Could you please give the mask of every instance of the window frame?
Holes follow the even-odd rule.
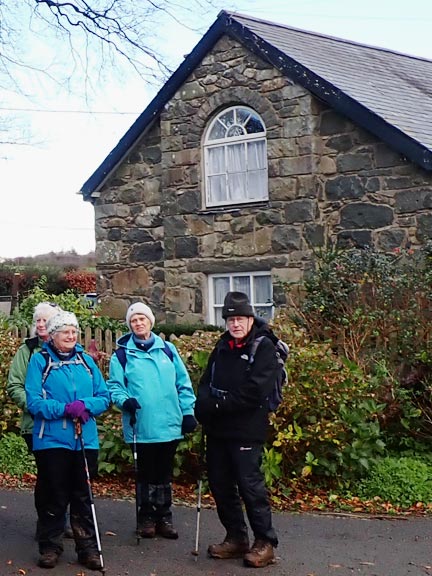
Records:
[[[208,275],[208,295],[209,301],[208,312],[209,324],[217,326],[216,321],[216,309],[222,309],[223,304],[215,304],[214,278],[229,278],[229,287],[228,291],[232,291],[236,290],[233,285],[234,277],[249,277],[250,301],[255,311],[256,306],[263,307],[268,307],[270,311],[269,319],[274,318],[273,285],[271,271],[255,271],[251,272],[235,272],[213,273]],[[270,286],[270,296],[271,302],[255,302],[254,293],[254,278],[263,276],[268,277]],[[220,326],[223,327],[224,323]]]
[[[245,105],[236,105],[222,109],[210,122],[206,129],[203,142],[204,200],[205,208],[210,208],[267,201],[269,197],[268,172],[267,130],[264,122],[260,115],[253,109]],[[242,198],[226,199],[219,201],[210,198],[210,178],[213,176],[221,176],[225,175],[225,190],[229,190],[230,179],[237,173],[228,171],[228,148],[243,144],[245,150],[242,158],[245,162],[246,168],[244,172],[239,172],[236,174],[243,174],[246,180],[244,184],[246,192],[246,196]],[[263,128],[262,132],[219,138],[210,140],[209,137],[214,127],[221,117],[232,111],[236,114],[236,110],[246,111],[258,119]],[[263,153],[264,165],[262,168],[248,169],[248,146],[252,143],[263,143],[264,148]],[[248,175],[262,173],[265,189],[259,198],[250,198],[248,195]],[[209,151],[216,148],[223,149],[224,157],[224,172],[210,174],[209,169]],[[245,126],[250,117],[241,123],[234,123],[234,125],[241,125]],[[227,131],[233,127],[230,125],[227,129]]]

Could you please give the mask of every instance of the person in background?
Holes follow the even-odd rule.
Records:
[[[33,323],[30,331],[30,335],[19,348],[12,361],[9,372],[7,386],[6,390],[13,402],[22,410],[21,425],[21,433],[27,445],[29,451],[32,452],[33,447],[32,442],[33,420],[27,409],[25,389],[24,385],[29,361],[32,355],[40,351],[44,342],[48,341],[48,334],[46,326],[48,320],[62,310],[57,304],[48,302],[41,302],[35,306],[33,314]]]
[[[245,565],[251,567],[264,567],[275,562],[274,551],[278,541],[272,522],[271,508],[261,468],[262,452],[268,425],[268,397],[273,388],[278,369],[278,364],[274,345],[270,338],[268,325],[254,319],[254,312],[247,295],[241,292],[227,292],[222,311],[227,327],[211,354],[205,371],[199,383],[195,414],[201,424],[206,437],[206,456],[209,484],[216,503],[219,518],[226,531],[226,537],[222,543],[209,545],[208,555],[215,559],[243,558]],[[249,549],[248,531],[242,508],[241,499],[244,503],[248,520],[254,535],[253,547]],[[262,336],[262,340],[257,347],[254,360],[250,362],[251,347],[255,339]]]
[[[195,396],[187,370],[174,345],[166,342],[152,332],[155,320],[152,310],[144,303],[136,302],[127,309],[126,322],[131,332],[121,337],[117,343],[119,349],[111,357],[108,384],[112,402],[123,411],[123,432],[125,441],[133,448],[134,432],[137,440],[137,482],[138,506],[137,535],[146,538],[152,538],[157,534],[165,538],[176,539],[179,535],[173,525],[171,508],[172,498],[172,481],[174,458],[177,446],[184,433],[192,432],[197,424],[194,415]],[[120,362],[120,351],[125,361]]]
[[[40,556],[37,564],[43,568],[54,568],[63,550],[63,528],[66,509],[70,504],[70,518],[79,562],[91,570],[102,569],[92,513],[89,490],[77,424],[80,424],[90,476],[96,475],[99,442],[95,417],[109,408],[109,392],[101,373],[91,356],[83,352],[83,348],[77,342],[79,328],[77,318],[72,312],[61,311],[47,321],[49,340],[43,344],[42,351],[33,355],[28,366],[25,384],[28,411],[34,417],[33,438],[33,447],[37,468],[37,479],[35,489],[35,504],[38,515],[39,531],[38,539]]]

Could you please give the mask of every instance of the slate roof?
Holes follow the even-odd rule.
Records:
[[[202,59],[223,34],[228,34],[310,91],[337,111],[372,133],[418,165],[432,172],[432,61],[366,45],[302,30],[237,14],[232,14],[222,11],[212,26],[102,163],[84,184],[81,190],[85,200],[90,200],[92,193],[97,192],[106,179],[119,164]]]

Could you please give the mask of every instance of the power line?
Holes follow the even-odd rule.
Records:
[[[91,114],[106,115],[137,115],[142,112],[128,112],[106,111],[99,111],[77,110],[68,110],[46,109],[29,108],[7,107],[0,107],[0,110],[13,112],[46,113],[73,114],[86,114],[93,115]]]

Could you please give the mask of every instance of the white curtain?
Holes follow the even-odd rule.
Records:
[[[266,149],[265,140],[249,142],[247,148],[248,178],[247,187],[249,199],[263,199],[267,198],[267,190]]]

